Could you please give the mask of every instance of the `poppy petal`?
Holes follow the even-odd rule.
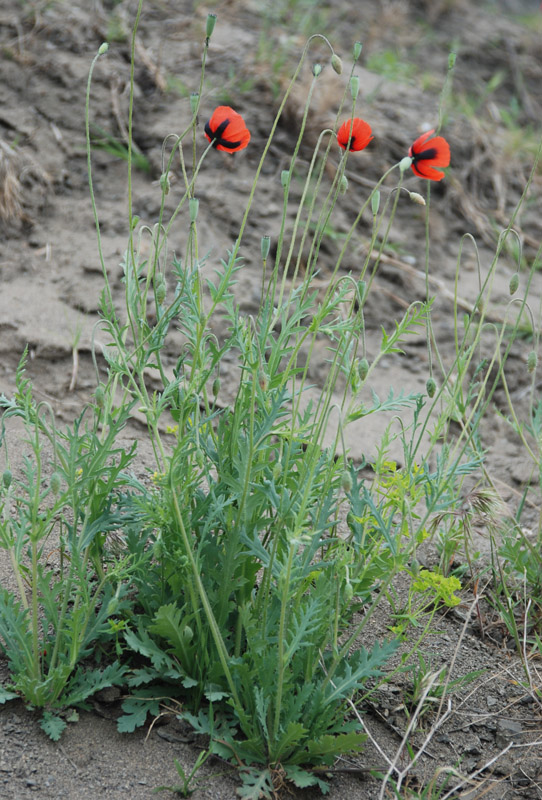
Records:
[[[371,128],[369,124],[360,118],[348,119],[342,124],[337,132],[337,140],[340,147],[345,150],[348,149],[352,151],[359,151],[365,148],[373,138]]]
[[[439,136],[431,138],[434,133],[434,128],[417,138],[409,149],[409,155],[412,159],[411,167],[415,175],[426,179],[438,181],[445,177],[445,173],[436,167],[445,167],[449,166],[450,160],[450,150],[448,142],[443,137]]]
[[[219,106],[213,113],[210,119],[206,124],[204,130],[206,138],[212,143],[215,149],[232,153],[245,148],[248,144],[250,140],[250,134],[241,115],[228,106]]]

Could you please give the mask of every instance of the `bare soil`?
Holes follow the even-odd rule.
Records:
[[[236,105],[253,133],[250,148],[232,158],[216,151],[199,178],[199,242],[211,268],[233,243],[256,168],[278,104],[276,94],[286,81],[277,59],[283,49],[293,61],[303,46],[305,33],[317,19],[346,65],[341,78],[325,65],[315,96],[300,161],[307,163],[320,130],[333,123],[354,39],[362,41],[359,113],[372,124],[375,140],[348,163],[349,190],[334,216],[317,280],[324,286],[349,225],[371,186],[387,168],[406,154],[411,141],[438,121],[438,104],[452,43],[459,53],[453,80],[454,103],[446,108],[444,131],[453,152],[448,178],[432,188],[430,271],[435,339],[445,365],[453,360],[453,300],[457,269],[461,310],[472,313],[479,286],[491,264],[499,230],[507,224],[529,176],[542,117],[542,53],[538,1],[518,0],[490,4],[453,0],[372,0],[362,3],[272,3],[244,0],[204,3],[186,0],[150,0],[145,5],[137,39],[135,142],[150,168],[134,172],[133,207],[143,223],[154,225],[160,202],[161,145],[166,134],[181,132],[189,119],[188,93],[197,88],[207,11],[219,14],[208,58],[201,114],[224,102]],[[110,52],[97,63],[91,94],[92,123],[122,141],[127,123],[130,40],[135,1],[51,2],[2,0],[0,18],[0,392],[10,396],[22,350],[29,346],[29,372],[37,397],[49,401],[60,421],[74,419],[97,385],[91,356],[93,340],[99,351],[98,305],[102,279],[88,189],[84,126],[84,97],[89,65],[101,43],[110,38]],[[422,652],[434,669],[453,663],[452,679],[483,669],[482,676],[452,696],[450,713],[407,782],[413,791],[447,766],[474,777],[467,798],[542,798],[541,712],[516,653],[489,610],[482,640],[467,586],[462,607],[439,618],[436,631],[423,642]],[[179,784],[173,759],[190,767],[203,745],[171,715],[135,735],[120,735],[115,726],[119,697],[104,694],[53,744],[40,730],[35,715],[19,701],[0,707],[0,798],[94,798],[148,800],[157,786]],[[404,196],[376,280],[366,317],[368,358],[378,351],[381,324],[391,323],[414,299],[424,299],[424,210]],[[281,212],[280,176],[293,150],[309,78],[306,73],[293,94],[263,170],[244,243],[239,295],[245,314],[258,308],[260,279],[259,241],[267,233],[276,242]],[[374,741],[357,758],[337,763],[329,798],[377,798],[382,783],[367,770],[387,771],[384,754],[394,757],[409,722],[403,703],[408,674],[394,679],[361,709]],[[126,162],[98,148],[94,152],[94,186],[100,218],[104,256],[114,292],[122,302],[121,261],[127,238]],[[489,472],[512,515],[533,472],[520,443],[496,414],[481,428]],[[423,392],[428,374],[426,342],[422,334],[408,342],[404,354],[383,363],[372,388],[384,397],[391,388]],[[541,173],[516,221],[525,254],[519,288],[525,285],[528,264],[541,241]],[[528,409],[530,378],[525,365],[531,343],[519,340],[513,347],[506,373],[519,417]],[[234,799],[237,783],[230,767],[215,760],[207,764],[193,798]],[[496,269],[487,319],[502,321],[509,302],[509,280],[517,268],[513,257],[503,254]],[[371,458],[389,417],[350,430],[348,445],[356,458]],[[365,258],[371,230],[368,216],[343,268],[354,273]],[[438,703],[408,738],[413,749],[420,747],[438,716]],[[146,445],[143,427],[135,421],[126,434],[140,443],[139,468],[145,475]],[[540,499],[531,493],[524,524],[538,526]],[[170,249],[183,253],[186,224],[172,228]],[[19,429],[8,432],[11,456],[26,452]],[[535,314],[541,298],[542,280],[536,273],[530,293]],[[388,621],[384,607],[369,637],[384,635]],[[326,49],[316,46],[311,60],[329,64]],[[0,581],[9,585],[8,566],[0,552]],[[311,377],[317,385],[325,368],[325,352]],[[419,179],[409,175],[406,184],[411,191],[425,191]],[[493,403],[506,414],[503,391],[497,391]],[[293,792],[293,797],[312,798],[316,791]],[[383,61],[388,73],[374,71]],[[169,355],[175,363],[175,337]]]

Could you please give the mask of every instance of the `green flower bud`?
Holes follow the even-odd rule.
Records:
[[[193,225],[195,223],[198,215],[199,205],[199,200],[193,196],[189,201],[189,211],[190,221]]]
[[[409,156],[405,156],[399,163],[399,168],[401,172],[403,172],[408,169],[411,165],[412,163],[412,158]]]
[[[354,591],[353,590],[352,584],[348,580],[347,582],[344,589],[344,599],[345,603],[349,605],[353,598]]]
[[[109,48],[109,44],[105,42],[100,45],[100,46],[98,50],[98,55],[103,55],[107,53]]]
[[[263,370],[259,370],[258,375],[258,381],[259,385],[263,392],[267,392],[269,384],[269,378],[267,374]]]
[[[50,486],[52,493],[56,495],[60,492],[61,486],[61,477],[58,472],[54,472],[51,477]]]
[[[353,102],[357,99],[359,92],[359,77],[354,75],[350,78],[349,85],[350,91]]]
[[[158,273],[155,280],[155,286],[156,300],[159,305],[163,305],[166,297],[167,291],[166,283],[163,274]]]
[[[10,486],[12,482],[12,474],[11,470],[7,469],[3,471],[2,479],[3,485],[5,489],[9,489]]]
[[[342,74],[343,68],[342,61],[340,57],[334,52],[331,57],[331,65],[333,69],[338,75]]]
[[[435,380],[431,377],[427,380],[426,385],[426,389],[427,395],[431,398],[433,398],[437,389]]]
[[[527,361],[527,369],[529,373],[533,373],[537,366],[537,360],[538,362],[537,353],[533,350],[528,354]]]
[[[409,197],[411,201],[417,204],[424,206],[426,205],[426,201],[422,195],[416,192],[409,192]]]
[[[270,248],[270,236],[266,235],[261,238],[261,251],[262,261],[266,261],[269,254]]]
[[[341,178],[339,186],[339,191],[341,195],[345,194],[348,188],[348,180],[347,178],[344,174]]]
[[[358,373],[361,380],[364,381],[367,376],[369,369],[369,362],[365,357],[360,360]]]
[[[357,41],[354,43],[353,50],[353,59],[355,63],[359,58],[362,50],[362,46],[361,42]]]
[[[215,398],[218,396],[220,390],[221,382],[219,377],[216,377],[213,382],[212,387],[212,393]]]
[[[354,529],[356,521],[354,514],[350,511],[347,515],[346,518],[346,522],[350,529]]]
[[[318,77],[320,74],[322,70],[322,65],[318,63],[317,63],[313,65],[313,73],[314,77]]]
[[[380,202],[380,190],[375,190],[372,195],[371,200],[371,207],[373,215],[375,217],[378,213]]]
[[[509,289],[510,295],[514,295],[517,290],[519,286],[519,276],[517,272],[510,278]]]
[[[290,176],[290,174],[289,170],[283,170],[281,173],[281,183],[283,187],[283,188],[287,188]]]
[[[94,393],[95,403],[98,408],[103,409],[105,404],[105,391],[104,386],[101,382],[97,387]]]
[[[214,13],[210,13],[207,15],[206,26],[206,40],[208,44],[210,38],[214,30],[217,18],[217,15]]]
[[[160,187],[165,196],[170,192],[170,179],[168,173],[163,173],[160,177]]]
[[[341,488],[348,494],[352,489],[353,483],[351,475],[349,471],[345,470],[341,473]]]
[[[196,113],[198,108],[199,102],[199,98],[200,96],[198,92],[191,92],[189,100],[190,100],[190,106],[192,115],[193,117]]]

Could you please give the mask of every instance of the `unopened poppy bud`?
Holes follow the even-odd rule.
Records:
[[[266,235],[261,238],[261,252],[262,260],[265,262],[269,254],[270,248],[270,235]]]
[[[353,48],[353,59],[355,63],[358,60],[362,50],[362,46],[361,42],[358,41],[354,43]]]
[[[334,52],[331,57],[331,65],[333,69],[338,75],[342,74],[343,68],[342,61],[340,57]]]
[[[510,278],[509,289],[510,295],[514,295],[517,290],[519,286],[519,277],[518,273],[516,273]]]
[[[313,65],[313,73],[314,77],[318,77],[320,74],[322,70],[322,65],[318,63],[317,63]]]
[[[527,369],[529,373],[533,373],[537,366],[537,360],[538,362],[537,353],[533,350],[528,354],[527,361]]]
[[[409,156],[405,156],[399,163],[399,168],[401,172],[403,172],[409,168],[412,164],[412,158]]]
[[[411,201],[417,204],[425,206],[426,202],[423,196],[420,194],[416,192],[409,192],[409,197]]]
[[[219,377],[216,377],[213,382],[212,387],[212,392],[215,399],[218,395],[220,390],[221,382]]]
[[[100,383],[97,387],[94,393],[95,403],[98,408],[103,409],[105,402],[105,392],[103,384]]]
[[[350,511],[347,515],[346,518],[346,522],[349,527],[349,528],[353,529],[355,525],[356,521],[354,514]]]
[[[349,84],[351,96],[354,101],[357,99],[359,92],[359,77],[354,75],[350,79]]]
[[[195,223],[198,215],[199,205],[199,200],[193,196],[189,201],[189,214],[191,223]]]
[[[363,382],[367,376],[369,369],[369,363],[366,358],[362,358],[359,363],[358,375]]]
[[[281,173],[281,183],[284,189],[288,186],[289,176],[290,178],[290,172],[287,170],[283,170]]]
[[[163,305],[167,293],[167,289],[165,280],[164,275],[160,274],[157,276],[155,289],[156,295],[156,300],[159,305]]]
[[[206,25],[206,38],[208,42],[214,30],[217,18],[217,15],[213,13],[209,13],[207,16]]]
[[[371,200],[371,207],[373,215],[375,217],[378,213],[380,202],[380,194],[379,190],[375,190],[372,195]]]
[[[427,395],[431,398],[433,398],[437,389],[435,380],[431,377],[427,380],[426,385],[426,389]]]
[[[354,592],[353,589],[352,585],[349,580],[348,582],[347,580],[344,590],[344,597],[345,603],[349,604],[352,601]]]
[[[344,491],[348,494],[352,489],[353,483],[351,475],[347,470],[344,470],[341,475],[341,486]]]
[[[167,173],[163,173],[160,178],[160,187],[165,196],[166,195],[168,194],[170,189],[170,183],[169,174]]]
[[[5,489],[9,489],[10,486],[12,481],[12,474],[11,470],[7,469],[3,471],[2,479],[3,485]]]
[[[103,42],[105,43],[102,43],[98,50],[98,55],[103,55],[107,53],[109,48],[109,44],[107,42]]]
[[[51,477],[50,486],[51,490],[55,496],[58,494],[61,488],[61,477],[58,472],[54,472]]]
[[[344,174],[341,178],[339,186],[339,191],[341,195],[345,194],[348,188],[348,180],[347,178]]]
[[[260,370],[258,374],[258,382],[263,392],[266,392],[268,388],[269,383],[269,379],[266,373],[262,370]]]
[[[192,115],[193,117],[196,113],[198,108],[199,102],[199,97],[200,97],[198,92],[191,92],[189,100],[190,100],[190,106]]]

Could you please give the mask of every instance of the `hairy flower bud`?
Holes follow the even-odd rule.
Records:
[[[348,580],[345,585],[344,592],[344,597],[345,603],[350,604],[353,598],[354,591],[353,590],[352,584]]]
[[[221,382],[219,377],[216,377],[213,382],[212,387],[212,393],[215,398],[218,396],[220,390]]]
[[[353,46],[353,59],[355,63],[359,58],[362,50],[362,46],[361,42],[357,41],[356,41]]]
[[[333,69],[338,75],[342,74],[343,68],[342,61],[340,57],[334,52],[331,57],[331,65]]]
[[[61,486],[61,477],[58,472],[54,472],[51,476],[50,485],[51,490],[56,496],[60,492]]]
[[[161,273],[156,274],[155,284],[156,300],[159,305],[163,305],[167,293],[167,289],[164,275]]]
[[[343,470],[341,474],[341,488],[348,494],[352,489],[353,483],[351,475],[347,470]]]
[[[105,404],[105,390],[103,384],[100,383],[95,390],[94,395],[96,405],[99,409],[103,409]]]
[[[270,235],[264,235],[261,239],[261,251],[262,261],[266,261],[270,251]]]
[[[314,77],[318,77],[320,74],[322,70],[322,65],[319,63],[317,63],[313,65],[313,73]]]
[[[191,92],[189,100],[190,100],[190,106],[192,115],[193,117],[196,113],[198,108],[199,102],[199,98],[200,96],[198,92]]]
[[[348,180],[344,174],[341,178],[339,186],[339,191],[341,195],[345,194],[348,188]]]
[[[364,381],[367,376],[369,369],[369,364],[367,358],[362,358],[359,363],[359,368],[358,373],[361,380]]]
[[[103,55],[107,53],[109,48],[109,44],[105,42],[100,45],[100,46],[98,50],[98,55]]]
[[[169,174],[167,173],[163,173],[160,178],[160,187],[165,196],[166,195],[168,194],[170,189],[170,183]]]
[[[349,85],[350,91],[353,102],[357,99],[359,92],[359,76],[354,75],[350,78]]]
[[[509,289],[510,295],[514,295],[517,290],[519,286],[519,276],[517,272],[511,277],[509,284]]]
[[[399,163],[399,168],[401,172],[403,172],[409,168],[412,164],[412,158],[409,156],[405,156]]]
[[[436,384],[435,380],[431,377],[427,380],[426,384],[426,388],[427,394],[430,398],[433,398],[436,392]]]
[[[5,489],[9,489],[10,486],[12,481],[12,474],[11,470],[7,469],[3,471],[2,479],[3,485]]]
[[[378,213],[380,202],[380,194],[379,190],[375,190],[371,197],[371,207],[373,215],[375,217]]]
[[[424,206],[426,205],[426,201],[422,195],[416,192],[409,192],[409,197],[411,201],[417,204]]]
[[[191,223],[195,223],[198,215],[199,205],[199,201],[196,197],[191,197],[189,201],[189,214]]]
[[[537,353],[533,350],[527,355],[527,369],[529,373],[533,373],[537,366],[537,360],[538,362]]]

